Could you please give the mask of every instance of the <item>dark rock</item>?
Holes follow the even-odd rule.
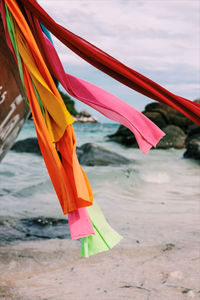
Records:
[[[184,115],[178,111],[171,107],[164,104],[155,102],[156,103],[152,103],[148,104],[145,108],[145,110],[143,113],[150,119],[159,127],[162,129],[162,128],[166,127],[166,125],[174,125],[180,127],[183,131],[187,133],[188,132],[188,128],[194,123]],[[156,114],[155,116],[150,114],[151,113],[155,113],[155,112],[159,113],[162,117],[164,121],[165,119],[165,125],[163,125],[164,123],[158,121],[160,120],[156,118]]]
[[[185,141],[187,151],[184,153],[184,158],[191,158],[196,160],[200,160],[200,126],[193,124],[194,125],[190,126],[190,130]]]
[[[178,127],[173,125],[169,125],[161,129],[165,132],[166,136],[163,137],[158,144],[156,148],[161,149],[167,149],[171,147],[178,148],[184,148],[185,146],[185,140],[186,136],[184,132]],[[127,146],[132,146],[137,147],[136,139],[131,131],[125,127],[121,125],[116,133],[108,136],[110,140],[120,143]]]
[[[190,131],[188,133],[187,137],[185,141],[186,145],[187,146],[190,141],[194,139],[198,139],[200,136],[200,126],[199,126],[195,124],[191,125],[193,126],[190,126]]]
[[[148,112],[144,112],[144,115],[157,125],[158,127],[162,128],[166,126],[167,126],[168,122],[166,118],[164,116],[164,114],[163,114],[158,111],[146,111]]]
[[[21,140],[15,143],[11,149],[12,150],[17,152],[21,152],[34,153],[40,155],[41,155],[41,153],[38,142],[37,138],[26,138],[28,139]]]
[[[69,238],[70,236],[69,230],[67,224],[68,223],[67,219],[58,219],[49,217],[39,217],[31,218],[17,219],[11,218],[7,219],[1,217],[0,222],[0,232],[1,230],[0,242],[11,242],[17,240],[21,240],[25,241],[30,240],[45,239],[58,238],[60,239]]]
[[[18,223],[17,229],[23,231],[25,230],[28,235],[28,236],[38,238],[44,239],[57,238],[63,239],[67,237],[67,231],[68,231],[67,227],[67,223],[68,223],[67,219],[60,219],[49,217],[37,217],[35,218],[27,218],[21,219],[19,225]],[[68,238],[69,236],[69,231],[68,233]]]
[[[166,134],[158,143],[156,148],[161,149],[167,149],[172,147],[175,148],[180,149],[185,147],[185,140],[186,136],[184,132],[179,127],[172,125],[170,125],[162,129],[165,134]]]
[[[87,143],[82,145],[82,146],[77,148],[77,154],[80,164],[90,166],[102,166],[113,165],[128,164],[132,162],[132,161],[120,155],[110,151],[96,144],[91,143]]]
[[[187,134],[189,130],[189,127],[193,125],[194,123],[189,119],[180,113],[181,112],[176,111],[176,113],[169,114],[168,119],[169,117],[169,124],[172,124],[179,127]]]
[[[136,142],[135,136],[134,135],[129,129],[122,125],[120,125],[120,126],[117,131],[117,132],[111,135],[108,135],[109,139],[112,141],[117,142],[124,145],[128,146],[137,145]]]
[[[170,107],[165,105],[165,104],[160,103],[156,102],[153,102],[148,104],[145,107],[145,111],[151,112],[154,111],[158,111],[164,114],[165,115],[170,111],[174,109]]]
[[[196,160],[200,160],[200,136],[197,138],[191,139],[187,144],[187,149],[185,153],[184,154],[184,158],[191,158]]]
[[[199,129],[194,129],[195,126],[200,127],[196,125],[189,119],[184,115],[178,111],[171,107],[161,103],[154,102],[147,105],[143,114],[147,117],[166,133],[166,135],[159,143],[156,148],[165,149],[172,147],[177,148],[184,148],[185,144],[184,139],[191,130],[196,131],[196,136]],[[126,146],[130,146],[137,147],[137,143],[135,138],[133,134],[130,130],[121,125],[117,131],[113,134],[107,137],[112,141],[117,142]],[[198,102],[199,100],[194,101]],[[186,142],[187,145],[187,139]]]
[[[110,151],[96,144],[88,143],[87,144],[83,144],[81,147],[77,147],[77,154],[80,164],[85,165],[92,166],[97,165],[101,166],[112,165],[127,164],[132,162],[132,160],[130,160],[116,153]],[[37,138],[27,138],[29,139],[22,140],[15,143],[11,150],[19,152],[23,152],[34,153],[40,155],[41,155],[40,149],[38,143]],[[132,135],[134,138],[133,134]]]

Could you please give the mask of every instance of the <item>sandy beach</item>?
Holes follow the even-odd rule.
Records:
[[[159,245],[152,247],[140,247],[132,249],[123,248],[123,244],[111,251],[94,256],[88,259],[80,258],[78,249],[71,248],[69,241],[50,240],[52,241],[39,243],[35,242],[30,242],[10,247],[5,246],[0,248],[1,262],[1,271],[0,280],[1,284],[0,293],[1,299],[22,299],[26,300],[31,299],[54,299],[56,300],[75,299],[79,300],[86,299],[90,300],[97,299],[101,300],[106,299],[118,300],[123,299],[153,300],[162,299],[176,300],[189,299],[200,299],[199,278],[199,247],[187,244],[177,244]]]
[[[88,258],[80,258],[80,242],[76,241],[54,239],[38,241],[16,242],[9,244],[1,245],[0,250],[0,299],[15,299],[34,300],[38,299],[67,300],[78,300],[89,299],[104,300],[108,299],[115,300],[127,299],[146,300],[167,300],[200,299],[200,288],[199,284],[200,274],[199,222],[198,198],[190,200],[190,207],[184,202],[180,207],[172,202],[163,209],[164,205],[157,203],[148,204],[146,209],[141,203],[135,204],[131,215],[127,213],[127,218],[120,219],[120,212],[110,215],[111,224],[118,221],[119,232],[123,234],[124,238],[115,248]]]

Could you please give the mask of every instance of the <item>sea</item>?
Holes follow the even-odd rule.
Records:
[[[115,123],[103,124],[75,123],[74,127],[78,146],[87,143],[96,143],[133,161],[127,165],[83,167],[90,181],[95,199],[102,209],[106,217],[115,229],[122,235],[129,238],[126,241],[127,246],[131,246],[134,241],[143,241],[144,244],[161,243],[168,240],[166,236],[164,227],[173,227],[173,222],[169,221],[174,217],[179,219],[184,213],[184,219],[187,220],[188,214],[192,213],[194,218],[198,217],[199,208],[197,199],[200,199],[200,165],[195,161],[183,158],[184,150],[171,149],[165,150],[152,150],[147,154],[143,154],[139,149],[125,146],[109,141],[108,135],[114,133],[118,129],[119,125]],[[9,151],[0,165],[0,243],[11,243],[30,240],[37,240],[57,238],[64,239],[70,239],[67,217],[63,215],[58,200],[51,183],[42,157],[34,154]],[[17,139],[21,140],[31,137],[36,137],[33,121],[27,121]],[[184,235],[184,230],[171,230],[173,240],[178,238],[187,239]],[[147,228],[143,225],[147,223]],[[183,226],[182,222],[179,226]]]

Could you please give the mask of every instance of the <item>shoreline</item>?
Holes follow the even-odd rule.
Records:
[[[106,142],[104,138],[114,126],[104,126],[100,129],[98,124],[91,130],[90,126],[77,126],[77,139],[81,145],[86,141],[90,141],[101,144],[109,149],[134,160],[133,165],[84,167],[93,189],[95,199],[101,208],[110,225],[125,238],[115,248],[88,258],[80,258],[80,245],[78,241],[52,239],[21,242],[0,245],[0,299],[12,300],[67,300],[121,300],[125,299],[136,300],[173,300],[198,299],[200,295],[198,286],[200,276],[198,272],[200,227],[199,214],[199,165],[195,162],[181,158],[184,150],[168,150],[152,151],[146,156],[137,149],[124,148],[120,145]],[[2,162],[1,167],[0,179],[2,184],[0,201],[2,209],[0,216],[29,221],[21,224],[29,224],[32,233],[38,235],[35,227],[46,236],[45,232],[35,222],[35,218],[42,217],[47,218],[63,218],[60,206],[49,180],[42,158],[35,155],[10,152]],[[24,127],[21,137],[25,138],[35,134],[32,124],[28,124]],[[59,227],[68,230],[67,225],[59,223]],[[56,234],[59,230],[54,227]]]

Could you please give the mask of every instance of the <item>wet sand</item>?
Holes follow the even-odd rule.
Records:
[[[101,300],[106,299],[118,300],[122,299],[155,300],[160,299],[179,300],[192,298],[193,299],[200,299],[200,288],[199,284],[200,274],[200,266],[199,247],[188,244],[165,244],[156,246],[128,248],[122,243],[117,247],[109,251],[91,257],[87,259],[79,257],[79,242],[72,243],[68,240],[48,240],[50,241],[30,242],[24,242],[17,244],[0,246],[1,265],[0,284],[0,293],[1,299],[22,299],[26,300],[31,299],[80,300],[85,299],[90,300],[97,299]]]

